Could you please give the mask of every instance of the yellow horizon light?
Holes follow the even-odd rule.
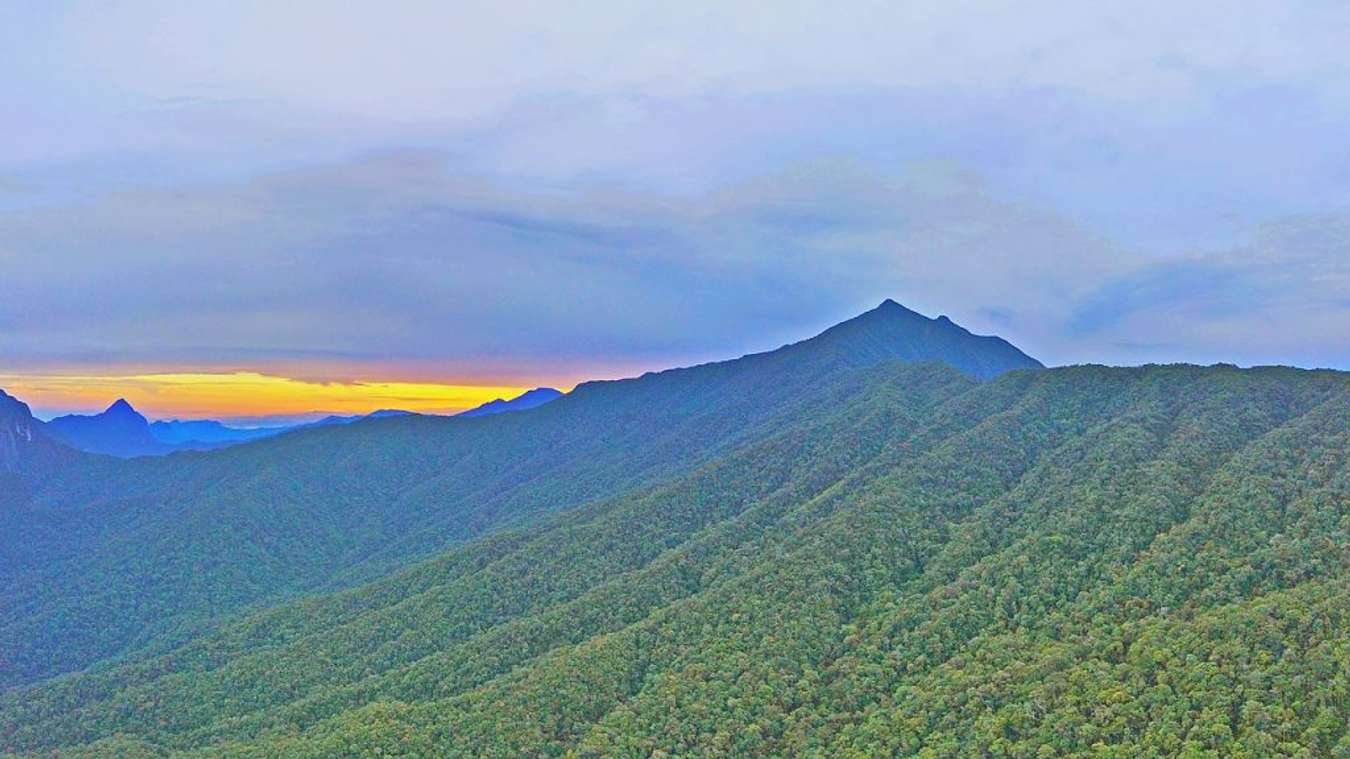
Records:
[[[454,413],[499,398],[511,398],[532,388],[503,385],[482,385],[388,381],[312,381],[245,371],[225,373],[156,373],[117,375],[34,375],[0,374],[0,387],[34,407],[52,409],[101,409],[122,397],[145,414],[154,418],[187,417],[250,417],[327,412],[357,414],[387,408],[427,413]]]

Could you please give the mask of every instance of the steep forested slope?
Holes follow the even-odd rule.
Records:
[[[676,756],[680,755],[877,756],[1340,756],[1350,747],[1350,377],[1332,372],[1216,367],[1073,368],[1013,373],[979,384],[946,367],[886,364],[839,374],[834,395],[680,477],[478,540],[375,583],[254,614],[154,656],[8,693],[0,703],[0,734],[13,750],[217,756]]]
[[[378,577],[458,542],[507,525],[668,480],[848,397],[845,374],[886,361],[944,360],[975,377],[1038,364],[1001,340],[974,336],[945,320],[931,320],[890,302],[806,341],[772,352],[622,381],[589,383],[537,409],[481,418],[391,418],[289,434],[220,451],[124,461],[84,456],[23,494],[0,541],[0,686],[20,684],[131,652],[188,639],[216,619],[304,592],[336,589]]]

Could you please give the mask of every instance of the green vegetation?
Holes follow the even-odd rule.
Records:
[[[975,337],[945,320],[930,320],[891,302],[813,338],[772,352],[622,381],[586,383],[567,396],[532,411],[481,418],[391,418],[295,433],[221,451],[122,461],[80,454],[53,473],[35,443],[0,446],[1,463],[20,460],[21,481],[0,493],[0,687],[19,685],[126,655],[146,655],[188,640],[242,610],[257,610],[289,598],[349,587],[384,576],[464,541],[505,527],[526,525],[547,514],[665,482],[867,390],[855,373],[886,361],[943,360],[975,377],[1038,364],[998,338]]]
[[[834,343],[802,360],[803,349],[592,388],[539,409],[446,433],[426,420],[380,422],[180,460],[172,487],[200,487],[184,521],[250,519],[315,519],[315,535],[259,548],[260,569],[211,567],[204,594],[232,581],[314,591],[314,574],[351,566],[327,592],[211,619],[190,603],[192,625],[86,672],[45,680],[0,694],[0,749],[46,756],[493,756],[1350,757],[1350,377],[1342,373],[1222,367],[1075,368],[1013,372],[979,383],[946,366],[842,361]],[[58,618],[80,607],[5,589],[11,620]],[[148,474],[120,469],[116,487],[146,511],[164,495]],[[94,486],[74,479],[38,494],[23,513],[33,515]],[[261,479],[215,484],[226,456],[251,457]],[[383,494],[388,508],[344,523],[336,518]],[[112,607],[140,621],[163,612],[165,601],[139,611],[135,599]],[[87,589],[118,564],[79,564]],[[583,413],[542,423],[583,403],[587,414],[614,414],[605,428]],[[344,543],[328,531],[369,530],[380,537]],[[176,549],[197,560],[224,555],[196,545]],[[661,418],[659,429],[620,434],[644,418]],[[1,641],[10,646],[15,630],[55,629],[10,622]],[[242,509],[251,486],[272,500]],[[220,611],[268,598],[251,590]],[[427,470],[458,474],[419,485]],[[389,483],[389,469],[409,474],[400,488]],[[471,537],[419,564],[406,562]],[[401,442],[380,448],[377,429]],[[163,540],[216,533],[174,531]],[[183,590],[179,581],[140,586]],[[73,512],[98,530],[88,508]]]

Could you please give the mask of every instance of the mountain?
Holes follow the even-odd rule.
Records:
[[[343,425],[365,420],[380,419],[412,415],[414,413],[405,410],[393,409],[381,409],[368,414],[352,415],[341,415],[331,414],[315,421],[298,424],[287,428],[283,431],[292,431],[334,425]]]
[[[79,457],[43,481],[0,539],[0,749],[36,756],[328,757],[333,756],[709,756],[1136,757],[1342,756],[1350,746],[1350,373],[1270,367],[1182,366],[1038,368],[1008,344],[886,304],[807,341],[739,359],[583,386],[529,413],[468,418],[399,417],[311,429],[224,450],[162,458]]]
[[[798,348],[810,351],[833,350],[839,352],[847,361],[898,360],[909,363],[942,361],[975,378],[990,379],[1010,370],[1044,367],[1040,363],[998,336],[975,336],[943,315],[932,320],[887,298],[877,308],[833,327],[816,338],[788,347],[783,354],[789,356]]]
[[[51,475],[59,468],[58,463],[71,459],[73,455],[63,446],[52,440],[41,421],[33,418],[29,406],[0,389],[0,477],[8,476],[10,490],[17,486],[17,480],[37,482]]]
[[[37,754],[327,757],[343,755],[464,756],[1336,756],[1350,745],[1350,552],[1350,374],[1220,366],[1080,367],[1007,373],[983,383],[943,365],[886,362],[834,376],[834,390],[681,474],[461,544],[369,583],[248,613],[91,672],[48,681],[0,696],[0,724],[8,747]],[[533,414],[492,417],[481,424],[522,424],[575,402],[569,395]]]
[[[0,390],[0,468],[15,470],[19,465],[22,450],[32,444],[35,436],[41,436],[40,424],[32,416],[29,407],[24,403]]]
[[[145,417],[138,412],[124,399],[119,399],[98,415],[68,415],[55,418],[46,423],[46,429],[56,439],[73,448],[88,452],[106,454],[125,458],[146,455],[160,455],[172,451],[173,447],[161,442],[155,438]]]
[[[130,454],[110,450],[114,445],[102,447],[89,444],[87,440],[73,437],[67,440],[75,447],[95,452],[111,453],[122,456],[133,455],[161,455],[180,450],[208,450],[265,438],[297,430],[337,424],[346,424],[367,419],[376,419],[406,415],[412,412],[390,409],[382,409],[365,415],[330,415],[314,421],[282,426],[243,428],[229,427],[216,420],[182,420],[156,421],[148,425],[149,433],[160,446],[153,448],[134,445]],[[73,417],[77,419],[89,419],[98,417]]]
[[[0,568],[11,566],[15,560],[14,547],[26,526],[34,493],[63,472],[87,463],[88,456],[53,440],[42,422],[33,417],[28,405],[0,390]],[[4,667],[5,654],[0,654],[0,670]]]
[[[466,417],[475,417],[515,411],[525,410],[539,406],[561,397],[563,393],[553,388],[543,387],[530,390],[509,400],[496,399],[469,410],[462,412],[457,416]]]
[[[11,536],[13,561],[0,568],[0,608],[33,610],[0,618],[0,686],[30,681],[180,638],[234,609],[368,581],[464,541],[676,478],[740,446],[774,433],[817,406],[831,407],[865,390],[865,371],[890,361],[937,361],[906,328],[933,332],[936,322],[886,305],[815,338],[768,353],[621,380],[590,382],[530,412],[498,414],[479,418],[399,416],[315,427],[215,451],[83,464],[50,479],[34,494],[24,530]],[[950,336],[978,346],[986,343],[961,331]]]
[[[153,422],[149,426],[152,435],[158,442],[177,447],[186,444],[223,444],[243,442],[279,434],[289,429],[285,427],[239,428],[228,427],[220,422],[212,420],[165,420]]]

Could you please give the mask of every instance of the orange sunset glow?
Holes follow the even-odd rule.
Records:
[[[251,372],[225,373],[163,373],[116,376],[66,375],[0,375],[0,385],[38,409],[101,410],[114,400],[124,398],[149,418],[218,418],[296,414],[318,411],[348,414],[367,413],[378,409],[393,408],[423,413],[454,413],[495,399],[515,397],[530,388],[512,386],[447,384],[431,382],[372,381],[317,382]]]

